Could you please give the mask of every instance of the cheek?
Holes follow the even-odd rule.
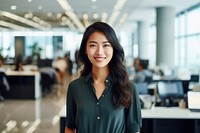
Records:
[[[113,56],[113,50],[108,50],[107,53],[109,56]]]

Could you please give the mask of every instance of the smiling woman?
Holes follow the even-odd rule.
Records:
[[[93,65],[93,67],[108,67],[108,63],[109,63],[113,55],[113,50],[112,46],[107,39],[104,34],[105,33],[99,32],[94,32],[89,38],[87,43],[86,50],[86,54],[87,54],[89,59]]]
[[[83,133],[132,133],[139,132],[141,127],[142,120],[141,119],[141,112],[139,98],[137,90],[134,84],[130,83],[128,78],[128,74],[123,63],[124,59],[124,51],[119,42],[117,38],[114,30],[108,24],[101,22],[96,22],[89,26],[84,33],[79,52],[79,57],[84,66],[81,72],[81,77],[71,82],[69,85],[67,96],[67,112],[66,129],[66,133],[72,133],[76,132]]]

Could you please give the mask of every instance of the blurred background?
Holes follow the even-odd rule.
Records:
[[[190,107],[188,103],[188,91],[196,92],[193,97],[192,102],[199,101],[196,95],[199,95],[200,55],[200,0],[107,0],[109,1],[100,0],[0,0],[0,133],[14,132],[18,133],[29,132],[41,133],[50,132],[60,132],[62,128],[60,126],[61,116],[65,116],[64,110],[66,102],[66,96],[68,83],[79,76],[81,65],[77,57],[79,47],[85,28],[94,22],[99,21],[105,22],[111,25],[116,32],[119,40],[125,51],[125,65],[130,76],[130,80],[136,83],[140,94],[142,108],[151,110],[153,106],[158,107],[171,107],[183,108],[190,112],[191,109],[200,110],[200,105],[196,103]],[[200,132],[200,114],[198,113],[191,118],[180,116],[181,119],[191,119],[183,122],[190,126],[180,129],[185,125],[178,120],[164,122],[163,126],[173,122],[177,128],[170,129],[175,126],[170,125],[166,126],[172,132]],[[164,133],[164,128],[153,129],[157,126],[148,123],[154,121],[158,114],[149,121],[147,121],[149,112],[143,110],[144,122],[144,126],[141,132],[160,132]],[[172,115],[169,119],[175,119]],[[155,121],[154,124],[158,123],[161,121]],[[161,115],[162,119],[166,117]],[[167,113],[168,115],[174,113]]]

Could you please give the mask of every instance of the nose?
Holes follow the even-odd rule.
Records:
[[[100,55],[103,54],[103,47],[102,46],[98,46],[96,53],[96,54]]]

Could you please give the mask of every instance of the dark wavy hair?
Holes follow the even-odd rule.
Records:
[[[113,56],[109,64],[110,75],[112,79],[113,88],[112,89],[112,100],[114,105],[118,106],[122,105],[127,108],[128,107],[130,106],[131,102],[131,97],[132,93],[131,88],[131,84],[129,81],[128,73],[127,72],[125,67],[123,63],[124,61],[124,51],[118,40],[116,35],[115,32],[112,27],[107,24],[103,22],[96,22],[94,23],[88,27],[84,33],[81,44],[79,52],[79,58],[81,62],[82,62],[84,66],[82,71],[81,72],[81,77],[88,75],[91,71],[92,69],[92,65],[85,52],[86,48],[87,41],[91,34],[95,32],[103,32],[112,46],[113,48]]]

